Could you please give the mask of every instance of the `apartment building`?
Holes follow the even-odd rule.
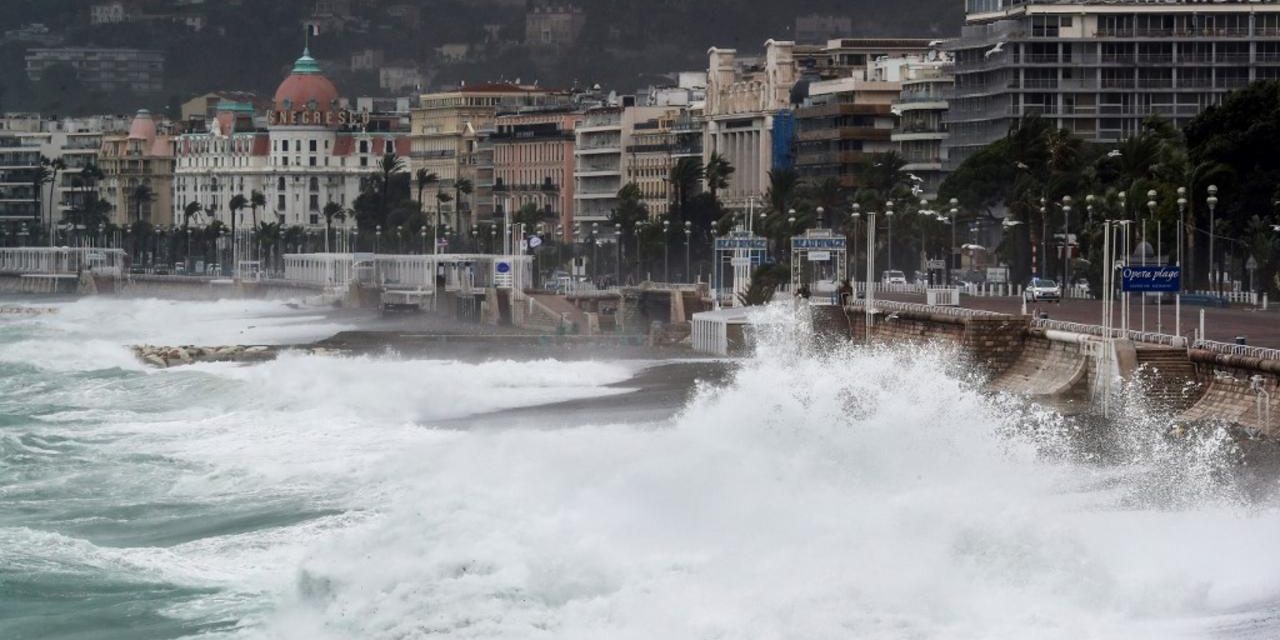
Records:
[[[25,57],[27,75],[31,81],[38,82],[49,68],[62,63],[75,69],[78,79],[89,88],[107,92],[127,89],[140,93],[153,93],[163,90],[165,54],[159,51],[121,48],[75,47],[30,49]]]
[[[411,138],[410,167],[414,172],[422,168],[437,175],[442,188],[450,191],[459,178],[471,180],[474,192],[462,201],[446,204],[451,224],[459,225],[463,212],[471,223],[490,219],[493,214],[493,147],[486,137],[495,130],[495,120],[498,114],[526,109],[568,106],[572,100],[570,94],[527,85],[492,83],[461,86],[455,90],[421,95],[418,106],[412,109],[410,119]]]
[[[551,111],[505,114],[496,117],[494,132],[487,137],[492,149],[493,210],[497,213],[515,212],[530,204],[543,211],[549,221],[553,219],[568,234],[575,220],[575,131],[584,118],[582,113],[569,109],[559,109]]]
[[[0,118],[0,221],[21,223],[43,220],[47,225],[51,208],[54,221],[60,221],[72,209],[82,202],[86,193],[97,187],[89,180],[83,179],[81,173],[85,167],[100,165],[99,155],[104,134],[128,128],[129,120],[116,116],[55,119],[33,114],[8,114]],[[49,199],[49,185],[43,186],[40,194],[35,194],[33,180],[38,166],[60,160],[65,167],[49,177],[54,179],[52,208]]]
[[[932,49],[923,60],[910,61],[902,70],[901,92],[891,109],[898,119],[890,138],[905,163],[903,170],[916,177],[924,192],[923,197],[933,199],[945,176],[946,150],[944,144],[949,136],[945,119],[948,108],[948,98],[953,88],[952,59],[947,52]]]
[[[1230,91],[1255,80],[1280,78],[1280,4],[1259,2],[1227,2],[1114,0],[1110,2],[1066,2],[1051,0],[966,0],[966,22],[960,38],[946,45],[955,55],[955,88],[948,115],[947,166],[954,167],[983,146],[1005,135],[1012,124],[1025,115],[1036,114],[1092,142],[1114,142],[1132,135],[1148,115],[1160,115],[1182,125]]]
[[[612,211],[617,205],[617,193],[628,180],[631,163],[629,149],[636,146],[637,125],[661,117],[670,110],[663,107],[608,106],[588,109],[576,131],[575,162],[575,220],[584,223],[607,221]]]

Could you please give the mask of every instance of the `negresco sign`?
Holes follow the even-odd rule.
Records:
[[[370,113],[366,110],[355,111],[344,109],[336,111],[322,111],[315,109],[303,109],[301,110],[273,110],[268,112],[268,123],[273,126],[277,125],[348,126],[360,126],[367,125],[370,121]]]

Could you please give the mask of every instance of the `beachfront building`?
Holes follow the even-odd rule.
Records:
[[[98,188],[92,179],[86,179],[81,175],[85,168],[98,165],[104,133],[127,129],[130,120],[116,116],[100,116],[60,119],[31,114],[8,114],[0,118],[0,222],[6,223],[6,235],[11,243],[21,224],[41,224],[47,226],[50,218],[59,223],[75,208],[82,205],[88,193]],[[38,168],[43,162],[52,175],[52,200],[47,183],[38,195],[32,182]]]
[[[421,95],[419,105],[412,109],[410,120],[411,136],[410,169],[415,173],[421,169],[436,175],[438,188],[452,193],[458,179],[465,179],[472,183],[472,195],[463,195],[462,202],[446,203],[447,221],[456,228],[492,219],[494,208],[493,147],[486,138],[495,131],[495,119],[499,113],[517,112],[521,110],[565,106],[570,103],[570,94],[529,85],[492,83],[461,86],[455,90]]]
[[[945,120],[948,107],[948,97],[953,87],[952,62],[949,53],[934,49],[921,60],[910,61],[902,70],[901,93],[891,108],[897,117],[897,123],[890,138],[905,163],[903,170],[916,177],[924,192],[922,197],[934,199],[945,175],[946,149],[944,144],[949,137]]]
[[[961,37],[946,46],[955,53],[955,89],[948,114],[947,165],[954,167],[985,145],[1005,135],[1012,124],[1025,115],[1037,114],[1092,142],[1115,142],[1133,135],[1147,116],[1160,115],[1180,126],[1231,91],[1256,80],[1280,78],[1280,5],[1266,2],[1227,2],[1115,0],[1108,2],[1045,0],[966,0],[966,21]]]
[[[396,128],[401,118],[348,109],[334,84],[325,76],[315,60],[306,51],[274,93],[271,110],[256,114],[250,105],[228,102],[221,104],[205,129],[183,133],[174,139],[175,172],[173,210],[178,221],[187,203],[196,202],[202,207],[201,225],[216,219],[232,225],[229,203],[236,194],[250,198],[255,191],[265,196],[265,207],[247,207],[237,213],[236,226],[265,221],[322,228],[324,206],[331,202],[349,210],[384,153],[410,154],[409,132]]]
[[[736,168],[730,179],[728,187],[722,192],[725,199],[734,200],[763,195],[768,184],[768,173],[775,166],[774,139],[775,119],[781,115],[784,121],[789,121],[790,93],[799,76],[793,57],[794,42],[777,40],[766,41],[763,59],[740,57],[735,49],[711,48],[708,52],[709,60],[705,107],[702,116],[704,131],[703,153],[707,156],[716,152]]]
[[[112,207],[108,217],[113,224],[124,226],[137,222],[144,222],[159,226],[171,226],[175,224],[175,213],[173,202],[174,156],[171,136],[161,130],[150,112],[144,109],[136,114],[127,132],[109,135],[102,138],[99,165],[102,176],[98,186],[100,197]]]
[[[493,133],[487,137],[492,149],[492,177],[493,209],[498,212],[514,213],[529,204],[543,211],[548,222],[569,230],[575,219],[575,179],[575,131],[584,118],[581,112],[566,108],[548,111],[497,115]]]
[[[672,110],[662,107],[607,106],[588,109],[576,131],[575,198],[575,219],[580,223],[605,223],[617,204],[617,195],[622,186],[637,176],[644,153],[635,146],[636,134]],[[655,214],[659,214],[665,209],[651,210]],[[657,169],[645,168],[646,174]]]

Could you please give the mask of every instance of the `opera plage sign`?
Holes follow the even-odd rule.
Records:
[[[280,125],[315,126],[367,126],[370,121],[370,112],[366,110],[357,111],[345,109],[334,111],[323,111],[313,108],[298,110],[272,110],[268,112],[268,123],[272,126]]]

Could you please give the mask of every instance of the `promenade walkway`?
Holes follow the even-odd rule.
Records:
[[[1280,311],[1262,311],[1239,308],[1212,308],[1184,305],[1181,311],[1181,328],[1183,335],[1189,337],[1198,326],[1200,310],[1205,310],[1206,339],[1230,343],[1238,336],[1246,336],[1249,345],[1280,349]],[[1101,301],[1069,299],[1059,303],[1028,303],[1027,310],[1031,314],[1047,313],[1050,319],[1093,324],[1101,324]],[[1018,297],[982,297],[962,296],[960,306],[1016,315],[1021,312],[1022,302]],[[1175,332],[1175,317],[1173,304],[1164,304],[1160,310],[1161,318],[1159,325],[1161,332],[1171,334]],[[1142,306],[1135,300],[1131,305],[1129,327],[1133,330],[1141,330]],[[924,303],[924,295],[883,293],[878,298],[909,302]],[[1157,332],[1157,306],[1149,303],[1146,307],[1146,331]]]

